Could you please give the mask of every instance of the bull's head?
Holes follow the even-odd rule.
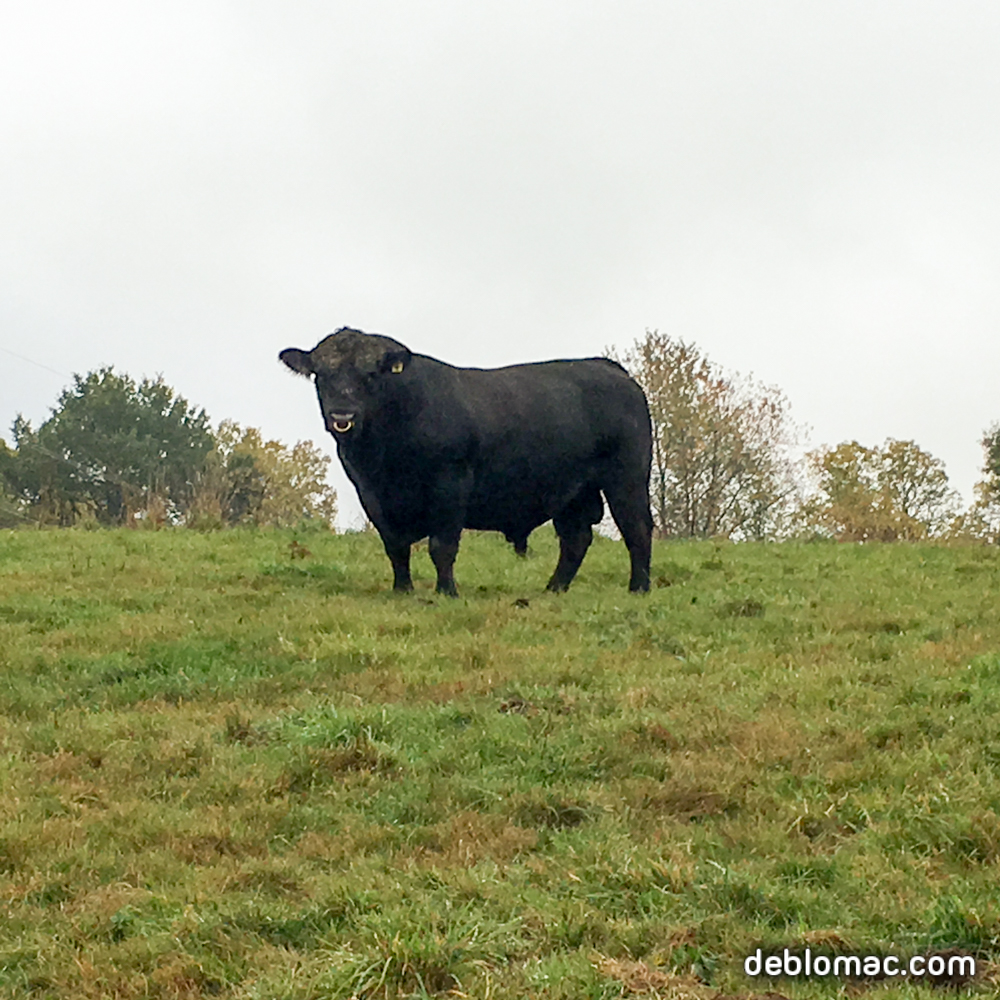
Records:
[[[377,408],[386,388],[386,380],[403,374],[411,359],[411,352],[403,345],[385,336],[368,334],[345,327],[326,337],[310,352],[290,347],[279,354],[280,360],[296,373],[315,377],[315,384],[327,430],[339,440],[361,428]]]

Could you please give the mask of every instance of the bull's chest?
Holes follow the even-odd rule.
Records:
[[[342,451],[340,456],[348,476],[357,488],[366,511],[376,526],[385,526],[396,532],[409,535],[415,533],[420,537],[427,532],[433,510],[435,475],[430,462],[421,463],[415,456],[396,453],[392,450],[386,449],[376,456],[366,455],[361,457]]]

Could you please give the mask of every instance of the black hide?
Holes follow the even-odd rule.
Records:
[[[410,351],[393,339],[344,328],[327,337],[310,352],[289,348],[279,356],[293,371],[313,376],[327,429],[336,439],[339,457],[383,543],[393,566],[395,590],[412,590],[409,563],[411,544],[425,537],[438,574],[437,591],[455,596],[453,566],[463,528],[501,531],[522,555],[531,531],[551,518],[560,539],[560,559],[547,587],[557,592],[568,588],[592,540],[591,526],[601,521],[605,497],[631,558],[630,590],[648,591],[652,522],[647,501],[652,442],[650,420],[644,393],[619,365],[606,359],[561,360],[491,369],[461,369]]]

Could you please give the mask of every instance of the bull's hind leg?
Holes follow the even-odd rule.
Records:
[[[645,483],[627,484],[613,481],[604,491],[613,517],[629,552],[631,565],[629,590],[633,592],[644,592],[649,590],[652,531],[652,519],[649,509],[648,493]]]
[[[548,590],[558,592],[566,591],[575,576],[592,541],[592,525],[600,522],[603,512],[603,501],[596,487],[589,487],[553,518],[553,523],[560,541],[560,557],[556,568],[547,586]]]
[[[506,540],[513,545],[515,554],[520,557],[526,557],[527,551],[528,538],[527,534],[517,533],[505,533]]]
[[[453,597],[458,596],[453,574],[454,563],[459,549],[461,530],[433,535],[428,539],[428,551],[437,572],[436,592]]]

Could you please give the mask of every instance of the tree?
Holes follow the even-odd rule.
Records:
[[[916,524],[920,527],[914,536],[940,534],[955,516],[958,509],[958,495],[950,486],[944,463],[918,447],[916,442],[888,439],[881,450],[878,482],[881,491],[906,524]]]
[[[953,533],[955,537],[983,541],[995,544],[1000,543],[1000,424],[995,424],[984,433],[981,442],[984,452],[983,478],[975,486],[973,504],[955,522]]]
[[[291,448],[275,440],[265,441],[260,430],[227,420],[222,422],[215,433],[215,448],[206,458],[192,510],[192,523],[216,520],[220,524],[248,524],[282,526],[293,526],[304,520],[314,520],[332,527],[336,514],[336,493],[325,481],[330,460],[310,441],[300,441]]]
[[[15,473],[17,457],[16,453],[10,449],[4,440],[0,437],[0,527],[4,528],[16,526],[23,521],[27,519],[22,510],[22,504],[12,487],[13,478]]]
[[[985,433],[981,441],[984,451],[984,477],[983,484],[985,492],[991,497],[1000,501],[1000,424],[995,424]]]
[[[275,440],[264,440],[261,431],[224,420],[213,434],[206,411],[192,406],[159,378],[136,381],[109,368],[74,377],[74,384],[61,393],[51,415],[36,431],[20,414],[13,423],[13,449],[0,440],[0,523],[29,520],[65,526],[90,518],[104,524],[134,523],[139,519],[227,524],[294,525],[307,518],[330,526],[336,514],[336,493],[325,483],[329,460],[311,441],[300,442],[290,448]]]
[[[915,442],[888,439],[881,448],[868,448],[855,441],[813,451],[807,457],[816,479],[816,492],[801,506],[800,515],[805,527],[828,534],[841,541],[914,540],[942,534],[955,518],[958,506],[957,494],[950,487],[943,463],[918,447]]]
[[[797,433],[790,419],[788,401],[780,391],[747,378],[729,377],[694,345],[650,330],[619,360],[646,391],[653,428],[653,463],[651,479],[651,505],[658,536],[765,538],[780,534],[796,492],[795,468],[789,454]]]
[[[102,523],[128,523],[138,512],[156,507],[182,510],[191,496],[194,479],[213,443],[207,415],[191,406],[160,378],[136,381],[108,367],[74,378],[74,384],[61,393],[50,418],[36,430],[19,415],[12,429],[16,451],[4,477],[19,498],[40,520],[70,525],[88,511]]]

